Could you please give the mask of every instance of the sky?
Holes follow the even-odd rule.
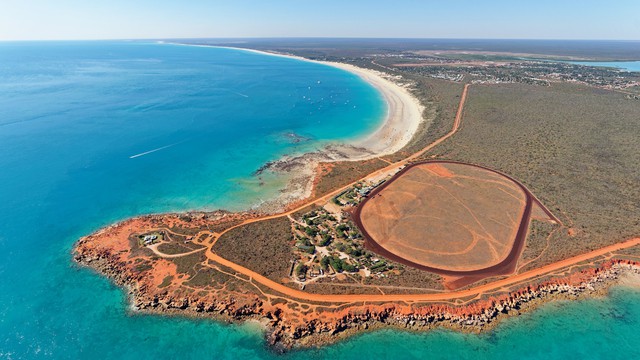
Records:
[[[196,38],[261,37],[360,37],[383,38],[480,38],[503,39],[587,39],[640,40],[640,0],[443,0],[439,1],[425,0],[181,0],[0,0],[0,40],[43,40]]]

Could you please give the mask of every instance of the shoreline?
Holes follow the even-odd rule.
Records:
[[[73,259],[80,266],[89,268],[125,290],[129,304],[127,308],[130,313],[207,319],[241,325],[248,321],[261,325],[265,339],[271,349],[278,351],[316,347],[335,343],[361,333],[381,329],[398,329],[406,331],[425,331],[442,328],[469,333],[479,333],[491,330],[504,319],[534,310],[541,305],[554,300],[570,300],[603,296],[610,287],[617,284],[633,288],[640,288],[640,262],[613,254],[610,258],[579,266],[564,267],[559,270],[547,269],[531,281],[518,281],[498,286],[499,291],[486,291],[477,288],[468,295],[430,299],[403,294],[384,299],[369,295],[362,299],[344,298],[335,300],[290,296],[277,290],[262,287],[250,277],[245,277],[222,263],[213,266],[214,272],[206,283],[187,283],[196,280],[191,273],[192,265],[182,266],[171,261],[171,257],[158,256],[153,249],[132,245],[131,229],[136,228],[135,234],[158,230],[158,226],[180,229],[187,234],[189,227],[205,227],[210,231],[216,232],[250,218],[252,214],[237,214],[220,211],[216,213],[195,213],[188,215],[147,215],[111,225],[80,239],[74,248]],[[196,264],[207,257],[194,257],[183,264]]]
[[[346,142],[347,147],[364,148],[375,154],[361,154],[362,158],[344,159],[354,161],[365,160],[380,156],[390,155],[400,150],[409,143],[424,120],[422,116],[425,107],[404,87],[388,79],[389,75],[381,72],[345,63],[313,60],[298,56],[245,48],[223,46],[193,45],[174,43],[179,45],[190,46],[212,47],[244,51],[264,55],[280,57],[329,66],[343,70],[354,74],[377,90],[387,105],[387,113],[378,128],[371,133]]]
[[[640,264],[635,261],[616,259],[611,259],[592,267],[552,275],[530,284],[520,284],[498,294],[491,294],[460,304],[441,302],[368,302],[346,303],[333,310],[315,311],[309,314],[285,305],[269,305],[262,297],[235,291],[228,292],[223,296],[201,296],[194,294],[176,297],[153,285],[149,278],[122,261],[122,252],[115,248],[110,251],[102,251],[92,246],[83,247],[81,243],[74,256],[74,260],[83,267],[87,267],[106,277],[125,290],[129,302],[128,311],[133,314],[142,314],[207,319],[237,325],[251,323],[260,328],[270,348],[279,352],[330,345],[347,339],[355,335],[383,329],[393,329],[405,331],[427,331],[440,328],[475,334],[493,330],[506,319],[533,311],[550,302],[561,300],[579,300],[606,296],[612,286],[640,288]]]
[[[287,184],[276,197],[267,200],[244,211],[256,211],[269,214],[281,212],[294,203],[310,198],[313,194],[314,182],[317,175],[316,170],[319,164],[342,161],[363,161],[393,154],[401,150],[413,139],[419,128],[426,120],[422,115],[425,108],[416,97],[411,94],[406,86],[401,85],[390,79],[390,75],[370,69],[361,68],[350,64],[335,62],[311,60],[298,56],[236,47],[190,44],[171,42],[166,44],[171,45],[229,49],[270,56],[281,57],[333,67],[355,75],[378,91],[386,105],[387,111],[379,126],[372,132],[343,142],[333,142],[315,151],[285,156],[267,163],[255,173],[259,174],[268,171],[287,177]]]
[[[134,313],[141,313],[206,318],[233,323],[255,322],[263,325],[268,343],[274,349],[305,348],[329,344],[363,332],[384,328],[424,331],[442,327],[460,331],[476,333],[492,329],[502,319],[535,309],[540,305],[553,300],[600,296],[613,284],[619,283],[618,276],[624,274],[628,285],[640,284],[640,267],[636,261],[618,259],[604,260],[595,260],[582,268],[574,258],[558,262],[556,268],[547,268],[533,277],[522,276],[508,283],[500,283],[487,291],[481,289],[450,301],[450,297],[429,297],[401,294],[395,297],[384,294],[380,297],[363,294],[331,300],[293,294],[282,286],[274,287],[257,280],[259,273],[244,272],[218,256],[190,257],[194,250],[184,253],[185,260],[178,263],[170,261],[173,255],[159,254],[153,249],[136,246],[138,240],[132,240],[132,222],[138,234],[161,229],[181,228],[199,247],[215,243],[216,236],[230,227],[224,220],[227,215],[252,217],[251,213],[221,214],[202,213],[189,215],[184,220],[180,214],[152,216],[131,219],[104,229],[100,232],[81,238],[74,249],[74,261],[91,268],[127,289]],[[315,152],[290,159],[280,160],[266,165],[258,171],[278,171],[300,173],[299,169],[321,161],[333,161],[328,153]],[[196,278],[201,272],[197,269],[193,275],[185,265],[193,261],[209,268],[205,278]],[[314,186],[305,176],[298,178],[300,187]],[[207,226],[202,239],[199,232],[191,233],[189,229],[199,229]],[[336,150],[338,158],[349,157]],[[461,113],[463,99],[455,121]],[[238,219],[226,220],[232,224]],[[293,197],[283,204],[290,204]]]

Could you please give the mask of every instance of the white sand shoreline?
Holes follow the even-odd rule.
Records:
[[[420,125],[424,121],[422,115],[424,108],[416,98],[406,89],[384,77],[383,73],[344,63],[312,60],[298,56],[237,47],[215,46],[215,47],[246,51],[266,55],[283,57],[335,67],[355,74],[379,91],[387,105],[387,114],[378,128],[372,133],[360,139],[348,141],[349,145],[365,148],[374,154],[357,156],[348,160],[363,160],[378,156],[388,155],[397,152],[409,143]]]
[[[371,133],[359,138],[329,145],[317,152],[288,156],[268,164],[264,170],[268,170],[288,174],[290,178],[289,185],[283,190],[278,198],[262,204],[254,209],[272,213],[279,211],[291,203],[311,196],[315,172],[318,162],[348,161],[361,161],[392,154],[400,150],[409,143],[424,120],[422,115],[424,108],[416,98],[405,88],[386,78],[384,73],[343,63],[312,60],[298,56],[237,47],[175,43],[164,43],[174,45],[223,48],[287,58],[329,66],[353,73],[372,86],[381,94],[387,106],[387,113],[378,128]]]
[[[348,145],[365,148],[374,154],[350,160],[362,160],[378,156],[388,155],[398,151],[408,144],[423,121],[422,113],[424,108],[416,98],[406,89],[384,77],[383,73],[344,63],[312,60],[298,56],[237,47],[206,45],[196,45],[177,43],[167,43],[177,45],[203,47],[211,47],[238,50],[272,56],[288,58],[330,66],[353,73],[379,91],[387,105],[387,113],[384,120],[374,132],[359,139],[348,141]]]

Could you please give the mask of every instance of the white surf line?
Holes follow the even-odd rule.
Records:
[[[130,156],[129,158],[131,159],[146,155],[151,153],[155,152],[171,147],[181,143],[185,141],[180,141],[182,142],[178,142],[168,145],[158,148],[144,152],[134,155]]]

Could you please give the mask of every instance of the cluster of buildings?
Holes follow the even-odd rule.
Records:
[[[342,192],[334,197],[332,203],[333,212],[326,209],[330,206],[315,209],[304,214],[297,219],[292,220],[293,233],[295,240],[294,251],[295,257],[292,261],[290,276],[294,281],[302,284],[306,282],[325,277],[333,277],[341,273],[348,273],[361,276],[383,276],[384,272],[393,268],[364,248],[364,239],[357,228],[343,211],[347,208],[356,206],[377,187],[383,184],[387,180],[381,180],[374,183],[368,184],[361,183]]]
[[[606,68],[559,62],[545,61],[523,61],[498,63],[488,62],[479,65],[470,65],[463,61],[457,66],[450,62],[445,65],[415,66],[403,66],[402,70],[419,75],[459,82],[464,80],[466,76],[470,77],[472,83],[485,84],[512,83],[522,83],[541,86],[549,86],[553,82],[566,81],[615,90],[625,90],[640,86],[640,75],[632,73],[624,72],[614,68]]]

